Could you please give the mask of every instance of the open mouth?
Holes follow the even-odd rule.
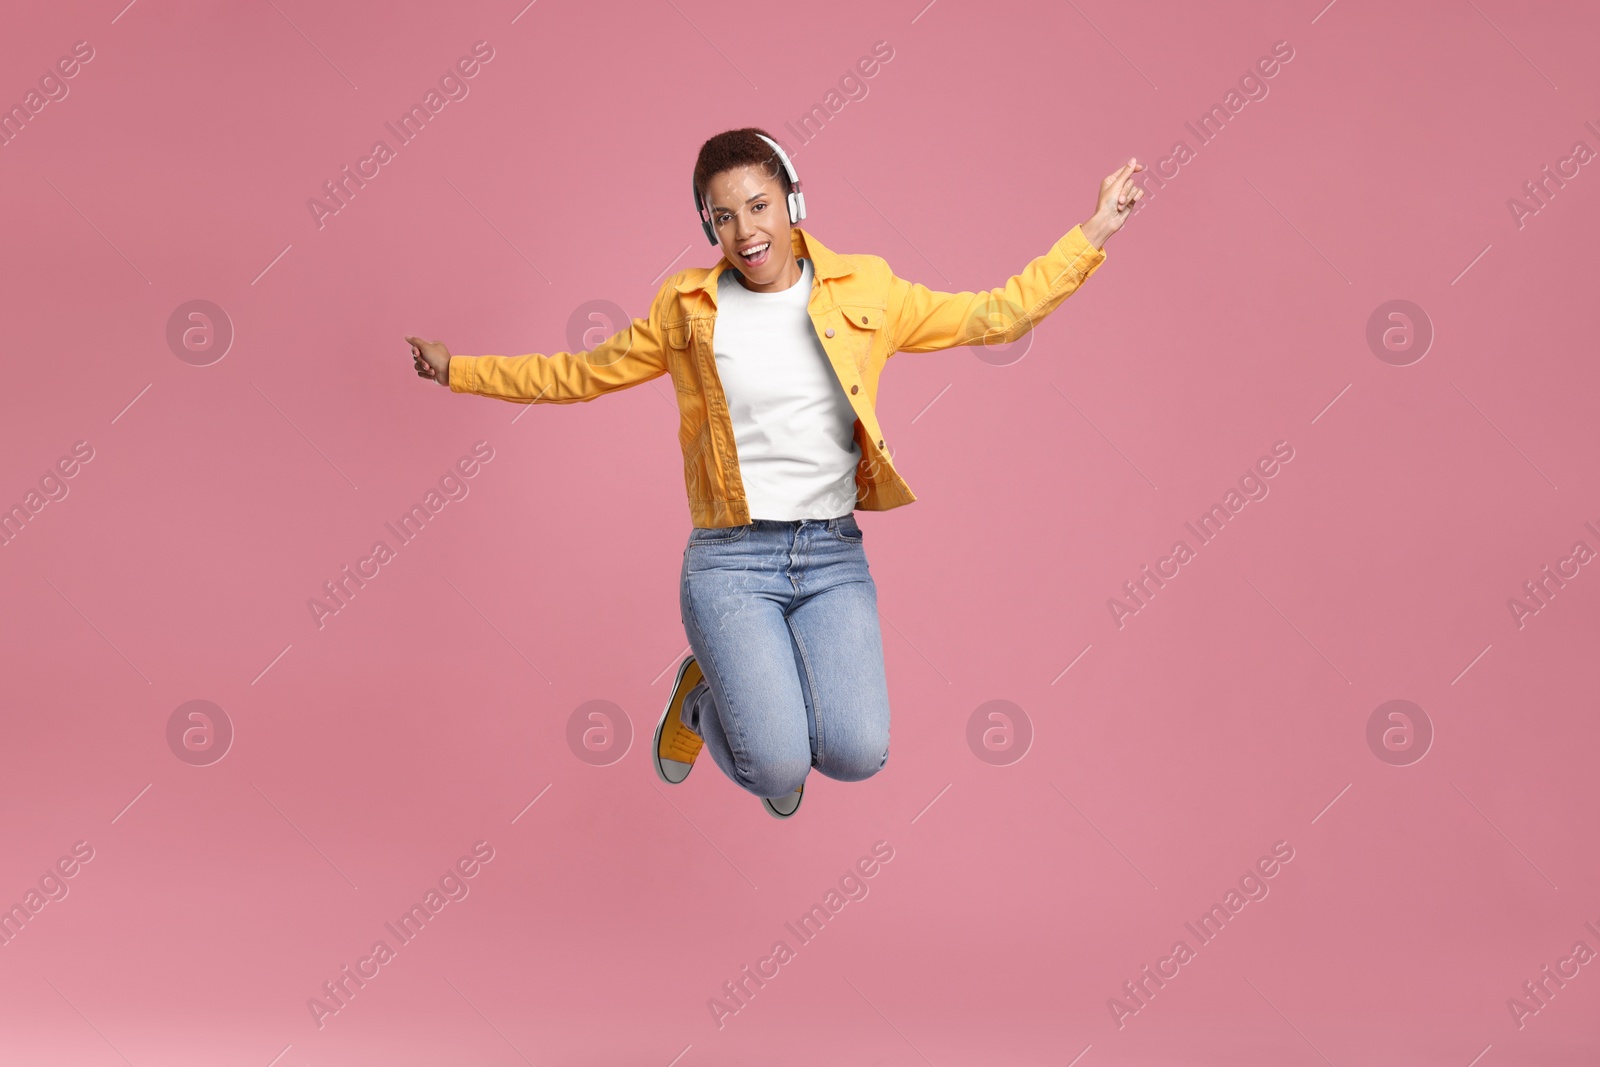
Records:
[[[761,266],[768,260],[770,253],[770,242],[762,242],[753,246],[749,249],[740,251],[739,255],[748,266]]]

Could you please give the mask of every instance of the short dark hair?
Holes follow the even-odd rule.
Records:
[[[717,134],[706,141],[700,148],[693,174],[694,188],[697,199],[703,203],[709,183],[717,174],[746,165],[760,166],[767,175],[777,178],[785,198],[793,190],[786,170],[774,149],[761,139],[761,135],[773,136],[765,130],[754,127],[746,127]]]

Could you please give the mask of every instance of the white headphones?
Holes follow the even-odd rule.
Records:
[[[770,138],[757,134],[773,148],[787,173],[792,189],[786,198],[790,224],[796,223],[806,217],[806,212],[803,194],[800,190],[800,181],[791,162],[780,146]],[[704,232],[713,246],[718,244],[710,214],[703,203],[698,189],[694,187],[693,192],[697,213],[700,218]]]

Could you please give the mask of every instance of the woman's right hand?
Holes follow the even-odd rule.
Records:
[[[415,369],[418,376],[436,381],[440,385],[448,387],[450,353],[443,343],[425,341],[418,337],[407,336],[406,340],[411,346]]]
[[[1134,174],[1147,168],[1132,157],[1128,162],[1103,180],[1095,213],[1081,225],[1085,236],[1098,248],[1102,248],[1108,238],[1118,232],[1130,216],[1136,204],[1143,196],[1144,188],[1134,182]]]

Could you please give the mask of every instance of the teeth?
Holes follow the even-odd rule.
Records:
[[[748,258],[766,249],[770,243],[768,242],[740,252],[741,255]]]

